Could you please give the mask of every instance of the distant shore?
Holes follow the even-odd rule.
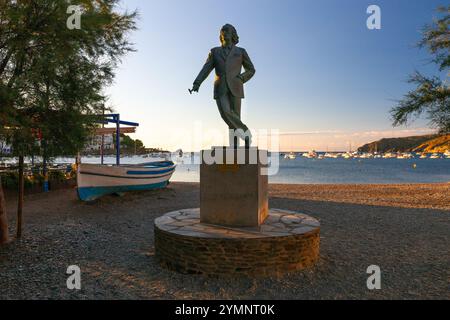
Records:
[[[45,194],[28,195],[25,199],[23,239],[0,248],[0,299],[248,299],[449,299],[448,287],[450,244],[448,233],[450,226],[450,184],[362,185],[270,185],[270,207],[305,212],[321,221],[321,256],[318,265],[312,269],[278,278],[260,279],[211,279],[199,276],[189,276],[167,271],[158,264],[154,255],[154,219],[172,210],[199,207],[199,183],[174,183],[166,189],[128,194],[123,197],[108,196],[90,204],[79,202],[74,189],[58,190]],[[80,266],[82,273],[82,290],[73,292],[66,289],[66,268],[74,264]],[[377,292],[366,290],[367,267],[374,264],[379,265],[382,271],[382,289]],[[15,227],[16,202],[14,195],[7,198],[7,208],[12,235]]]

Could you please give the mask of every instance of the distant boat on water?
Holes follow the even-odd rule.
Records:
[[[369,159],[374,158],[374,155],[370,153],[363,153],[359,155],[359,158],[364,159]]]
[[[339,154],[335,153],[331,153],[327,152],[324,156],[326,158],[333,158],[335,159],[339,157]]]
[[[342,156],[344,159],[351,159],[353,158],[353,154],[349,152],[345,152],[347,153],[343,153]]]
[[[440,159],[441,157],[439,154],[435,153],[431,155],[430,158],[431,159]]]
[[[176,165],[171,161],[161,161],[157,162],[152,162],[135,165],[123,165],[115,166],[91,164],[79,164],[77,170],[77,189],[80,200],[85,201],[92,201],[107,194],[119,194],[130,191],[148,190],[162,188],[167,186],[171,177],[175,170]]]
[[[399,154],[397,157],[397,159],[409,159],[413,158],[413,155],[410,153],[401,153],[403,154]]]
[[[317,154],[314,150],[306,153],[303,153],[303,157],[310,158],[310,159],[313,158],[317,158]]]
[[[288,160],[295,160],[296,158],[296,154],[294,152],[290,152],[290,153],[285,155],[284,158]]]
[[[395,158],[398,156],[396,154],[392,153],[388,152],[390,153],[385,153],[383,156],[384,159],[388,159]]]

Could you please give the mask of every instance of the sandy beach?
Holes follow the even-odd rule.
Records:
[[[54,191],[50,193],[29,195],[25,198],[23,238],[0,248],[0,299],[248,299],[450,299],[450,184],[384,185],[270,185],[270,207],[298,211],[319,219],[321,223],[321,260],[314,268],[277,278],[255,279],[217,279],[200,276],[182,275],[162,269],[155,260],[153,244],[153,220],[171,210],[199,207],[199,185],[195,183],[171,183],[168,189],[128,194],[123,197],[109,196],[92,203],[78,202],[75,189]],[[66,287],[66,270],[69,265],[79,265],[82,273],[82,291],[69,291]],[[374,264],[380,266],[382,273],[382,290],[371,291],[366,288],[367,267]],[[11,234],[15,228],[16,199],[8,195],[7,204]]]

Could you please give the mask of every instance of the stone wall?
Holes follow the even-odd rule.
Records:
[[[297,227],[296,231],[303,228],[302,232],[285,235],[238,237],[239,236],[225,237],[218,232],[215,238],[210,232],[207,238],[186,232],[175,232],[169,228],[161,227],[155,223],[155,243],[156,255],[161,264],[171,270],[187,274],[202,274],[216,276],[228,275],[233,276],[248,276],[252,277],[265,276],[279,276],[285,273],[303,269],[316,263],[319,257],[320,233],[320,227]]]

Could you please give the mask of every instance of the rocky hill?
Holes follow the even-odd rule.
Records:
[[[382,153],[391,152],[425,152],[429,153],[440,152],[445,152],[446,150],[450,150],[450,134],[445,135],[430,135],[395,138],[387,138],[364,145],[357,150],[360,152],[384,152]]]
[[[436,153],[444,153],[449,150],[450,150],[450,134],[440,136],[428,141],[427,141],[414,149],[412,150],[415,152]]]

